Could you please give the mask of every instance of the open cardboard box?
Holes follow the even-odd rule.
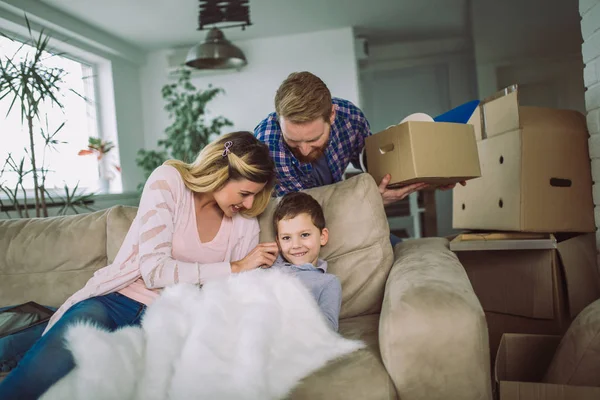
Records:
[[[597,267],[595,234],[582,234],[558,241],[553,234],[526,234],[515,232],[500,232],[496,233],[472,233],[460,234],[450,242],[450,248],[457,255],[467,274],[488,320],[491,352],[493,357],[503,332],[561,334],[565,332],[572,320],[588,305],[600,297],[600,274]]]
[[[482,101],[469,122],[474,126],[481,165],[481,178],[472,180],[465,187],[457,186],[453,194],[453,228],[458,229],[472,229],[535,232],[595,232],[593,208],[591,172],[588,149],[588,135],[585,117],[578,111],[519,106],[518,89],[516,85]]]
[[[494,239],[499,233],[479,233],[480,240],[464,240],[471,234],[459,235],[450,243],[450,250],[454,251],[464,267],[484,310],[494,312],[539,319],[565,319],[567,326],[574,317],[588,305],[600,297],[600,274],[597,267],[595,234],[581,234],[559,242],[553,234],[546,234],[534,239],[522,239],[519,233],[503,232],[500,239]]]
[[[590,387],[541,383],[560,342],[561,336],[519,334],[506,334],[502,336],[495,363],[495,377],[499,400],[595,400],[600,399],[600,388]]]
[[[376,182],[380,182],[386,174],[391,174],[390,189],[414,183],[423,182],[436,186],[451,184],[481,176],[481,172],[474,130],[473,125],[455,123],[439,122],[407,121],[366,138],[365,150],[367,163],[367,172],[373,176]]]
[[[554,335],[563,336],[568,329],[568,326],[562,325],[556,320],[529,318],[516,315],[485,311],[485,316],[488,329],[488,334],[490,353],[491,370],[493,370],[498,349],[503,335],[510,333],[545,335]]]

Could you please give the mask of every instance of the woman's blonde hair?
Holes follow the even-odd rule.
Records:
[[[263,190],[256,195],[252,208],[240,212],[245,216],[254,217],[262,213],[267,206],[270,199],[275,181],[275,165],[269,153],[268,146],[256,139],[251,132],[240,131],[224,135],[217,140],[209,144],[201,150],[194,162],[190,164],[177,160],[169,160],[164,163],[175,167],[181,175],[186,186],[191,190],[198,193],[212,193],[221,189],[231,180],[240,180],[245,179],[257,183],[265,183]]]

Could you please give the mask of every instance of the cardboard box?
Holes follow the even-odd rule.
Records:
[[[495,378],[499,400],[591,400],[600,398],[600,388],[578,386],[541,383],[560,341],[561,336],[515,334],[507,334],[502,337],[495,361]]]
[[[564,333],[574,318],[588,305],[600,297],[600,274],[597,268],[595,234],[585,234],[558,241],[551,233],[534,237],[517,233],[459,234],[450,244],[450,249],[456,253],[468,276],[488,319],[491,353],[493,355],[503,333]]]
[[[435,186],[448,184],[479,177],[481,173],[474,130],[472,125],[465,124],[434,122],[409,121],[392,127],[366,138],[366,150],[367,170],[374,178],[379,183],[386,174],[390,174],[392,178],[389,187],[397,187],[418,182],[426,182]]]
[[[493,371],[496,356],[502,337],[506,334],[510,333],[527,334],[554,335],[563,336],[569,327],[564,324],[560,324],[559,321],[547,319],[538,319],[492,312],[485,312],[488,334],[490,353],[491,370]]]
[[[494,240],[464,240],[464,235],[457,236],[450,244],[450,249],[456,253],[466,271],[484,310],[493,312],[539,319],[566,319],[568,324],[583,308],[600,297],[600,275],[597,267],[595,234],[578,235],[559,242],[551,233],[542,239],[518,239],[518,233],[514,237],[509,233],[503,233],[505,239]],[[485,239],[486,234],[479,234]]]
[[[469,122],[475,126],[482,176],[469,182],[465,187],[456,186],[453,196],[453,228],[458,229],[472,229],[535,232],[595,232],[593,208],[591,171],[588,150],[588,135],[585,117],[577,111],[519,106],[516,86],[482,102]]]

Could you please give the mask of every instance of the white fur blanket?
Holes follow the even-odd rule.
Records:
[[[68,330],[66,339],[76,361],[76,368],[44,394],[42,400],[85,399],[95,400],[130,399],[159,400],[228,399],[280,399],[289,394],[299,381],[331,360],[364,347],[364,342],[345,339],[331,330],[310,293],[296,278],[275,270],[256,270],[205,284],[199,291],[196,286],[180,284],[166,289],[163,293],[147,310],[140,327],[127,327],[111,333],[88,325],[76,325]]]

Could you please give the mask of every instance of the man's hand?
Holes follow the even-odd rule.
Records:
[[[391,179],[391,175],[387,173],[382,180],[379,186],[379,190],[383,199],[384,205],[388,205],[396,202],[401,200],[405,198],[412,193],[423,189],[429,186],[428,184],[424,183],[417,183],[406,186],[401,188],[395,189],[388,189],[387,187]]]
[[[442,191],[449,190],[453,189],[456,185],[456,183],[452,183],[454,184],[444,185],[437,188]],[[466,181],[460,181],[460,183],[462,186],[466,186]]]
[[[271,243],[263,243],[259,244],[245,257],[241,260],[237,261],[231,263],[231,267],[232,273],[237,273],[254,269],[261,267],[271,267],[277,258],[278,252],[278,248],[277,243],[273,242]]]

